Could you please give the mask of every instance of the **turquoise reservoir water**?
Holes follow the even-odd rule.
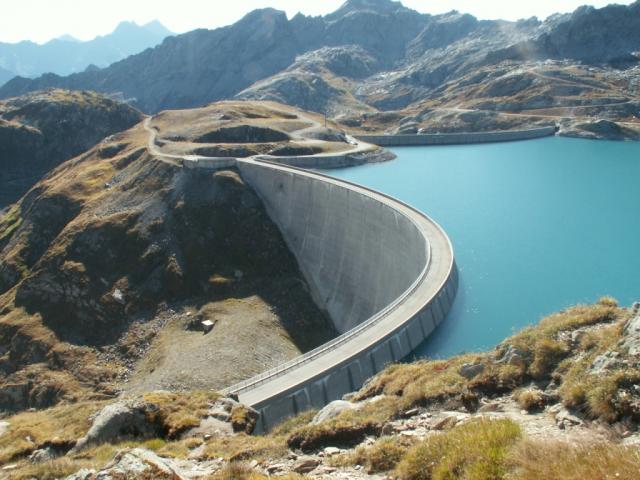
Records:
[[[394,196],[420,209],[442,225],[452,240],[460,275],[460,288],[455,304],[447,319],[423,346],[418,354],[437,357],[490,348],[521,327],[536,322],[543,316],[577,303],[592,302],[604,295],[613,295],[625,306],[640,299],[640,143],[624,143],[550,137],[542,140],[466,146],[406,147],[393,149],[399,158],[391,162],[330,171],[331,175],[353,181]]]

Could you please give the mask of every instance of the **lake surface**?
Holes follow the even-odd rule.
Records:
[[[539,140],[479,145],[393,148],[399,159],[391,162],[329,171],[330,175],[352,181],[394,196],[420,209],[443,226],[453,243],[460,276],[460,288],[454,305],[447,319],[421,348],[417,354],[438,357],[491,348],[513,332],[549,314],[576,303],[593,302],[605,295],[613,295],[624,306],[640,299],[640,144],[551,137]]]

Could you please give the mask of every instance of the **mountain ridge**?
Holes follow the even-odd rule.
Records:
[[[599,9],[583,7],[570,14],[554,15],[543,21],[534,18],[512,22],[501,20],[479,20],[473,16],[455,11],[440,15],[423,14],[390,0],[351,0],[329,15],[314,17],[297,14],[289,20],[284,12],[269,8],[252,11],[234,24],[212,30],[201,29],[172,37],[153,48],[119,61],[103,69],[93,69],[65,77],[48,74],[35,79],[15,78],[0,88],[0,98],[50,87],[119,93],[139,109],[151,113],[170,108],[190,108],[227,98],[271,99],[306,108],[324,110],[337,115],[348,112],[351,102],[356,111],[402,109],[429,98],[448,82],[458,80],[475,70],[489,66],[496,68],[503,62],[512,62],[515,70],[523,62],[567,59],[575,63],[630,68],[639,63],[634,53],[640,49],[640,1],[627,6],[613,5]],[[339,48],[346,69],[339,73],[323,70],[310,71],[296,60],[301,57],[334,55]],[[348,63],[361,64],[362,51],[344,51],[354,46],[363,49],[373,60],[367,76],[352,83]],[[320,102],[308,101],[317,94]],[[324,84],[318,91],[313,82]]]
[[[32,77],[48,73],[64,75],[82,71],[90,65],[105,67],[117,61],[156,45],[172,33],[157,20],[141,25],[124,20],[109,34],[96,37],[88,41],[81,41],[68,35],[64,35],[41,44],[29,41],[23,41],[15,43],[0,43],[0,67],[12,74],[10,78],[4,80],[0,75],[0,85],[15,76]]]

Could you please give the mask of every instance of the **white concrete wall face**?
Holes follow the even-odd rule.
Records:
[[[337,330],[344,333],[375,314],[401,295],[413,283],[428,260],[428,239],[421,235],[416,225],[392,207],[340,185],[297,174],[256,165],[241,164],[242,175],[260,195],[271,217],[280,228],[286,242],[296,257],[310,287],[316,303],[327,311]]]

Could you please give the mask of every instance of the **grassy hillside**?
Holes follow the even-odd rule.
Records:
[[[201,478],[259,479],[274,473],[301,479],[305,473],[312,478],[366,478],[377,475],[404,480],[487,479],[635,479],[640,468],[638,424],[640,408],[637,323],[637,311],[619,308],[612,299],[606,298],[593,305],[577,306],[549,317],[511,337],[489,352],[464,355],[442,360],[391,365],[350,398],[351,407],[320,422],[314,420],[314,410],[288,420],[265,435],[187,435],[177,439],[169,434],[150,440],[103,445],[81,453],[73,453],[36,467],[23,460],[33,450],[52,441],[52,437],[74,438],[88,428],[87,416],[104,404],[81,404],[63,427],[57,422],[68,410],[65,406],[8,418],[8,432],[0,438],[0,461],[18,464],[15,478],[28,478],[36,472],[44,479],[70,473],[82,467],[102,468],[117,449],[148,448],[175,467],[178,462],[192,471],[207,470]],[[173,397],[171,401],[196,418],[203,413],[186,397]],[[17,437],[26,434],[37,425],[32,444],[16,443]],[[182,417],[177,411],[172,418]]]

